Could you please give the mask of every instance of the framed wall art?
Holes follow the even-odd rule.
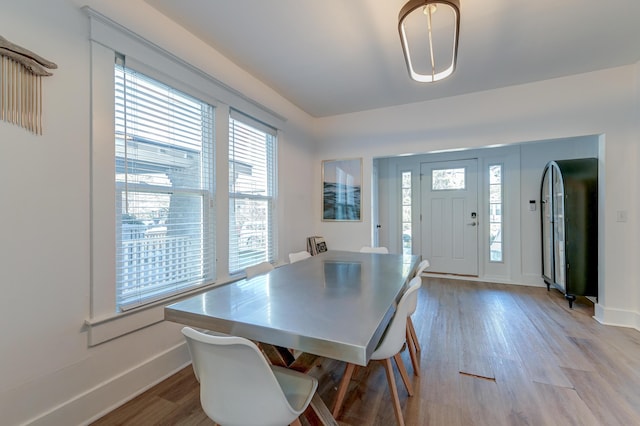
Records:
[[[357,158],[355,159],[333,160],[324,160],[322,163],[322,221],[361,221],[361,197],[362,175],[362,159]]]

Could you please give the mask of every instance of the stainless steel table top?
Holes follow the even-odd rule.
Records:
[[[388,254],[373,254],[332,250],[304,260],[277,268],[267,274],[227,284],[165,307],[165,319],[187,325],[244,337],[249,339],[366,366],[395,310],[396,304],[414,273],[419,260],[418,256],[408,256]]]

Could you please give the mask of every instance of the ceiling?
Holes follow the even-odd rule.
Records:
[[[434,83],[418,83],[409,79],[403,56],[397,28],[398,13],[407,0],[145,0],[152,6],[194,34],[312,116],[321,117],[435,99],[636,63],[640,60],[640,0],[461,0],[461,21],[457,69],[449,79]]]

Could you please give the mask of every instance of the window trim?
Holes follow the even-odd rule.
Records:
[[[114,86],[115,70],[114,63],[115,51],[93,41],[91,51],[92,81],[91,91],[92,95],[91,188],[91,278],[89,319],[84,320],[88,330],[88,345],[94,346],[164,320],[163,306],[192,294],[223,283],[212,281],[197,289],[163,299],[122,312],[117,311],[116,293],[115,289],[116,281],[116,225],[114,217],[116,185],[115,178],[115,107]],[[213,256],[215,260],[215,246]]]
[[[404,224],[408,223],[411,225],[410,243],[411,255],[414,251],[414,232],[415,228],[413,219],[415,207],[415,201],[413,192],[413,184],[414,172],[410,169],[402,169],[399,174],[400,186],[399,184],[400,192],[400,242],[401,253],[404,253]],[[404,218],[404,206],[405,208],[403,192],[406,188],[411,192],[411,202],[408,206],[410,209],[410,221],[405,223]],[[403,187],[403,177],[405,173],[409,173],[409,186],[408,188]]]
[[[126,56],[129,64],[143,73],[164,82],[184,92],[208,102],[215,106],[220,103],[229,105],[253,117],[278,129],[282,128],[287,119],[273,110],[258,102],[248,97],[241,92],[229,86],[197,67],[137,34],[86,5],[81,9],[87,14],[90,20],[90,39],[92,47],[99,46],[119,52]]]
[[[273,138],[271,147],[266,152],[270,154],[271,165],[267,164],[267,181],[268,195],[231,192],[231,185],[229,184],[228,198],[229,208],[229,237],[227,246],[228,250],[228,259],[227,265],[230,274],[235,275],[243,273],[245,268],[253,265],[244,265],[236,270],[231,268],[232,251],[231,240],[233,234],[231,228],[231,214],[230,209],[236,200],[246,200],[267,201],[267,259],[261,259],[259,263],[263,261],[267,261],[274,264],[277,258],[276,232],[277,228],[277,186],[278,130],[234,108],[230,108],[228,116],[229,127],[228,150],[227,160],[230,160],[230,153],[232,142],[231,120],[237,121],[243,124],[261,132]]]
[[[199,278],[192,277],[184,282],[166,281],[158,293],[158,287],[143,289],[137,296],[123,296],[123,284],[117,281],[122,278],[135,278],[129,283],[135,288],[136,292],[140,292],[140,284],[137,280],[137,274],[116,274],[115,288],[120,297],[116,296],[116,311],[126,311],[155,302],[161,302],[173,297],[202,287],[215,280],[215,219],[213,212],[215,197],[214,185],[215,181],[215,107],[164,82],[148,76],[128,64],[123,56],[116,54],[115,58],[114,71],[117,76],[114,89],[116,100],[119,94],[126,100],[126,93],[135,94],[130,104],[125,101],[119,106],[115,106],[116,116],[121,116],[123,123],[115,128],[121,127],[124,135],[115,134],[114,141],[116,145],[114,161],[118,158],[118,139],[122,145],[123,153],[129,144],[147,143],[146,139],[137,142],[135,126],[130,127],[131,141],[127,136],[127,118],[140,119],[142,123],[150,125],[151,117],[136,113],[149,106],[142,102],[135,102],[135,95],[145,98],[150,93],[159,94],[155,104],[176,107],[175,99],[182,99],[199,106],[198,113],[193,117],[199,117],[199,124],[204,130],[200,138],[190,141],[201,145],[199,160],[203,174],[193,184],[179,187],[130,182],[126,178],[123,182],[114,174],[116,182],[114,215],[116,222],[116,252],[124,250],[126,245],[121,228],[122,194],[129,193],[163,194],[172,197],[180,194],[201,199],[200,236],[199,252],[187,248],[188,255],[201,255],[204,260]],[[127,262],[116,256],[116,268],[122,268]],[[172,145],[168,140],[161,145],[170,149],[180,149],[179,145]],[[129,242],[136,245],[151,240],[137,238]],[[133,176],[126,167],[119,176]],[[164,125],[164,121],[153,118],[153,124]],[[184,121],[168,119],[174,124],[183,125]],[[158,109],[153,109],[153,113],[162,114],[163,106]],[[127,90],[127,81],[132,81],[132,86]],[[156,274],[158,265],[154,264],[152,269]],[[178,234],[181,239],[186,240],[184,234]],[[167,285],[176,285],[172,289]],[[155,135],[145,137],[156,138]],[[151,92],[142,88],[147,87]],[[179,271],[186,272],[185,268]]]
[[[112,214],[115,210],[114,149],[114,99],[113,92],[114,70],[113,64],[115,51],[126,55],[128,64],[145,74],[209,103],[216,108],[215,141],[224,141],[228,132],[228,126],[221,117],[225,117],[229,104],[234,107],[277,129],[283,128],[286,119],[270,109],[228,86],[201,70],[85,5],[82,10],[88,15],[90,27],[91,142],[90,149],[91,172],[90,227],[90,277],[88,318],[84,321],[89,346],[97,345],[158,322],[163,321],[163,306],[189,294],[136,308],[126,312],[116,312],[115,289],[115,221]],[[221,221],[228,210],[226,198],[221,198],[221,192],[214,188],[216,194],[215,219],[217,246],[215,255],[218,259],[217,274],[224,273],[226,249],[220,250],[220,238],[226,237],[228,226]],[[225,188],[227,169],[220,166],[228,159],[223,155],[226,143],[215,143],[216,187]],[[234,280],[225,273],[223,278],[199,290],[204,292],[209,288]]]

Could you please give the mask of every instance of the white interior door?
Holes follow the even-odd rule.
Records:
[[[477,170],[477,159],[426,163],[421,163],[421,232],[423,256],[431,262],[430,272],[478,276],[478,216],[477,201],[478,197]]]

